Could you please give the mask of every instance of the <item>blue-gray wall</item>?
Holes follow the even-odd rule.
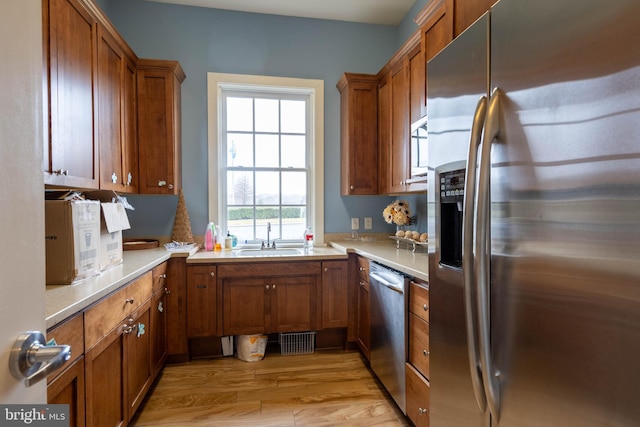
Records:
[[[384,65],[397,49],[418,28],[412,20],[428,0],[418,0],[398,27],[247,13],[169,4],[140,0],[97,0],[99,4],[139,57],[179,60],[187,76],[182,86],[182,125],[183,189],[194,235],[201,234],[208,220],[207,145],[207,72],[216,72],[321,79],[325,81],[325,233],[349,232],[351,217],[372,217],[374,233],[393,229],[382,220],[381,211],[394,198],[382,196],[340,196],[340,119],[339,94],[335,86],[343,72],[375,73]],[[171,196],[145,196],[135,195],[128,198],[137,209],[129,215],[132,228],[126,235],[139,237],[171,235],[177,199]],[[426,196],[405,197],[411,202],[426,231]]]

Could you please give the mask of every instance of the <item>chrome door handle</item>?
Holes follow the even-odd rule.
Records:
[[[490,279],[491,244],[490,215],[490,185],[491,163],[491,147],[494,140],[500,135],[500,104],[502,93],[500,89],[496,87],[491,95],[487,110],[487,116],[479,162],[477,202],[475,206],[475,254],[474,267],[477,284],[477,308],[478,314],[480,359],[483,382],[489,408],[495,420],[499,423],[500,399],[498,379],[499,373],[494,371],[491,352],[490,329],[490,312],[489,303],[490,293],[489,289]]]
[[[475,308],[474,255],[474,230],[474,207],[476,192],[476,174],[478,154],[478,148],[481,142],[486,113],[487,101],[486,96],[482,96],[478,101],[475,112],[472,126],[467,160],[464,186],[465,190],[463,202],[463,236],[462,265],[464,281],[464,298],[466,318],[467,345],[470,371],[475,398],[481,411],[485,412],[486,404],[486,398],[482,381],[481,366],[479,360],[479,352],[477,334],[477,312]]]
[[[19,336],[10,352],[9,365],[11,374],[17,379],[24,379],[26,387],[30,387],[43,379],[61,367],[71,356],[71,347],[68,345],[53,345],[49,346],[45,345],[46,341],[44,335],[38,331],[28,331]]]

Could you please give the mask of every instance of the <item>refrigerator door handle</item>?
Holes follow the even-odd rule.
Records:
[[[498,423],[500,410],[499,372],[494,370],[491,352],[490,329],[490,308],[489,304],[490,264],[491,257],[490,250],[491,237],[490,228],[490,184],[491,162],[491,147],[494,140],[499,136],[500,128],[500,101],[503,94],[499,88],[494,88],[489,101],[479,163],[478,186],[475,209],[475,254],[474,265],[477,287],[477,305],[479,325],[479,339],[481,370],[486,397],[488,406],[493,417]]]
[[[474,247],[474,213],[473,209],[476,191],[476,175],[478,155],[478,148],[481,141],[487,106],[487,96],[482,96],[478,101],[473,119],[466,167],[465,182],[464,186],[465,190],[463,202],[463,230],[462,267],[464,279],[464,298],[466,321],[467,345],[470,371],[475,398],[480,409],[484,412],[486,408],[486,398],[482,379],[481,366],[479,362],[478,350],[476,310],[474,306],[475,294],[474,267],[473,263],[474,257],[473,253]]]

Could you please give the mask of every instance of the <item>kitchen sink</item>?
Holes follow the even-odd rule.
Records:
[[[246,249],[240,249],[235,252],[235,256],[242,257],[268,257],[287,256],[300,255],[304,254],[303,249],[293,248],[283,248],[269,249],[251,248]]]

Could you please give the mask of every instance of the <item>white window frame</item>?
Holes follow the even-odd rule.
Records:
[[[310,98],[310,148],[309,159],[310,165],[308,202],[311,208],[307,213],[307,221],[314,231],[314,238],[317,244],[324,244],[324,80],[218,73],[208,72],[207,76],[208,100],[208,179],[209,219],[226,227],[226,214],[223,208],[224,204],[220,202],[220,197],[226,193],[221,187],[223,180],[219,179],[222,159],[226,159],[226,153],[222,153],[222,144],[217,143],[223,139],[220,123],[222,119],[222,89],[252,88],[257,90],[271,87],[279,92],[285,90],[294,93],[308,93]]]

